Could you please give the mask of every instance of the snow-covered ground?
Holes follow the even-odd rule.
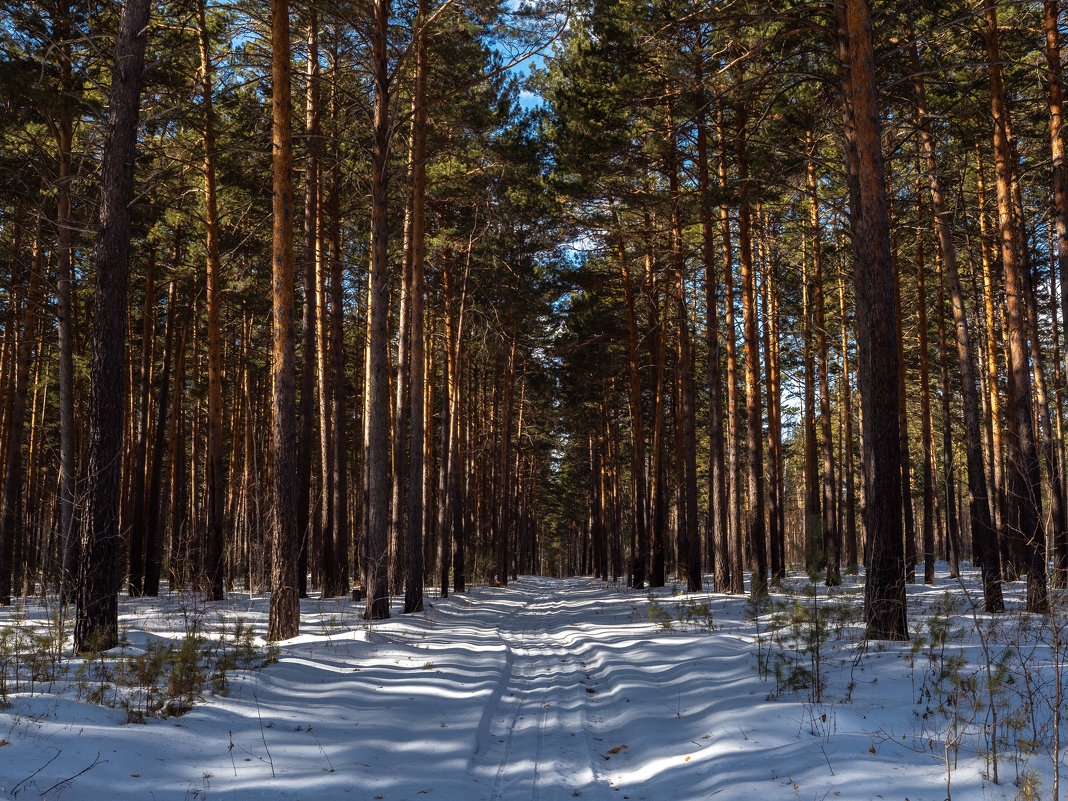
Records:
[[[60,657],[68,681],[48,685],[41,665],[31,694],[24,663],[17,693],[10,634],[0,673],[7,676],[10,706],[0,714],[0,797],[119,801],[123,799],[357,799],[465,801],[527,799],[752,799],[945,799],[972,799],[1013,799],[1021,790],[1016,777],[1039,779],[1039,798],[1053,797],[1053,631],[1047,622],[1013,611],[995,621],[973,611],[962,586],[948,580],[942,563],[935,587],[909,587],[913,643],[861,643],[860,594],[854,576],[831,598],[805,595],[806,580],[796,578],[765,607],[728,595],[636,591],[590,579],[521,578],[508,588],[479,588],[444,601],[431,597],[426,613],[367,624],[352,601],[308,599],[302,603],[302,636],[281,644],[276,662],[251,671],[232,666],[224,693],[206,688],[191,712],[129,724],[122,698],[136,711],[147,704],[134,683],[96,693],[117,708],[89,703],[102,663],[112,679],[154,643],[177,641],[194,621],[202,631],[232,631],[240,619],[261,636],[266,627],[266,600],[233,594],[224,605],[202,605],[188,596],[122,601],[122,627],[128,644],[78,673],[79,660]],[[33,604],[0,611],[0,627],[44,622],[48,610]],[[1000,784],[994,784],[990,742],[995,732]],[[1022,583],[1007,585],[1011,606],[1019,610]],[[967,590],[976,599],[975,576],[969,571]]]

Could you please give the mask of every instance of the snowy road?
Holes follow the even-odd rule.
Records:
[[[907,660],[908,645],[872,653],[858,669],[849,655],[825,663],[829,701],[817,705],[802,693],[775,694],[775,678],[757,673],[756,633],[743,598],[711,594],[673,595],[671,586],[652,595],[586,578],[558,579],[523,577],[506,588],[481,588],[444,600],[430,598],[426,612],[368,625],[350,600],[304,600],[300,637],[282,644],[279,662],[254,673],[232,673],[227,695],[208,694],[188,715],[127,725],[125,712],[80,701],[75,691],[13,695],[11,709],[0,711],[0,797],[125,801],[165,799],[420,801],[607,801],[689,801],[699,799],[900,799],[940,801],[945,797],[944,770],[930,755],[893,744],[918,727],[911,699],[916,678]],[[190,598],[123,599],[123,624],[130,654],[150,643],[174,640],[194,615],[209,627],[240,618],[262,633],[266,628],[267,600],[231,596],[225,607],[200,605]],[[980,761],[963,759],[954,774],[954,798],[1009,798],[982,781]],[[850,703],[839,703],[849,683]]]
[[[598,691],[586,664],[577,654],[578,634],[573,627],[585,596],[597,597],[597,589],[582,589],[545,580],[529,578],[516,583],[513,594],[524,601],[521,607],[508,611],[496,629],[505,646],[507,669],[484,712],[478,729],[471,775],[479,783],[493,785],[487,798],[497,801],[540,799],[549,801],[580,796],[594,800],[611,797],[607,778],[599,772],[602,761],[593,739],[590,699]]]

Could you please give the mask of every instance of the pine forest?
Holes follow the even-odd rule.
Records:
[[[0,798],[487,799],[907,798],[1061,799],[1068,672],[1068,172],[1064,66],[1068,21],[1057,0],[268,0],[7,0],[0,9]]]

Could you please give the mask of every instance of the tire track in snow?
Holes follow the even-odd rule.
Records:
[[[500,621],[497,630],[507,652],[506,670],[484,710],[477,733],[474,755],[468,771],[477,783],[492,783],[486,798],[490,801],[546,801],[576,797],[608,799],[611,795],[606,778],[600,772],[592,736],[587,667],[576,655],[576,645],[584,645],[568,625],[573,606],[568,597],[575,587],[525,577],[511,589],[526,601]]]

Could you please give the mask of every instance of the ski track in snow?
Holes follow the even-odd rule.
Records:
[[[400,615],[370,624],[361,619],[362,606],[345,599],[304,599],[300,637],[282,643],[278,662],[255,672],[233,672],[226,695],[208,694],[185,716],[128,725],[123,711],[80,701],[73,686],[62,692],[11,693],[11,708],[0,711],[0,799],[61,798],[82,801],[294,800],[429,801],[640,801],[866,799],[941,801],[946,797],[944,765],[915,745],[935,724],[921,722],[914,696],[924,668],[910,666],[908,643],[874,647],[857,667],[848,640],[827,647],[827,700],[817,705],[802,692],[774,695],[775,678],[757,675],[757,635],[744,598],[707,593],[674,596],[672,588],[639,592],[587,578],[553,579],[525,576],[505,588],[478,588],[443,600],[430,595],[423,615]],[[261,635],[266,631],[267,600],[232,595],[220,606],[172,595],[156,599],[120,599],[128,655],[148,644],[178,640],[192,615],[207,629],[242,618]],[[951,778],[954,799],[1009,799],[1015,791],[1010,779],[995,787],[983,778],[984,761],[965,749]],[[716,627],[710,629],[702,619],[665,625],[647,609],[653,597],[674,618],[685,616],[686,604],[707,604]],[[912,609],[935,603],[948,588],[942,562],[938,586],[909,588]],[[0,609],[0,627],[22,614],[45,619],[49,610],[29,605],[23,610]],[[1043,757],[1032,758],[1048,789],[1051,779]],[[974,637],[961,641],[974,665],[978,648]],[[844,591],[860,598],[855,576]],[[1005,759],[1002,778],[1013,773]]]

